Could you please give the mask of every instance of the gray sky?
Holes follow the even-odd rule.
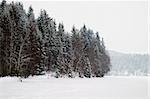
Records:
[[[79,28],[85,24],[89,27],[96,31],[100,32],[100,36],[104,37],[105,44],[107,48],[107,49],[127,53],[139,53],[143,54],[148,52],[148,4],[145,0],[143,1],[137,1],[133,0],[129,1],[111,1],[113,0],[107,1],[102,1],[104,0],[98,1],[71,1],[73,2],[65,1],[43,1],[37,0],[39,1],[31,0],[24,1],[20,1],[23,2],[26,11],[31,4],[33,8],[36,16],[36,18],[39,14],[41,9],[45,9],[48,13],[50,17],[55,18],[56,22],[63,22],[65,26],[66,31],[70,31],[73,25],[74,25],[78,28]]]

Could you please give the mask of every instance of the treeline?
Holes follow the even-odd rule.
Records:
[[[0,5],[0,76],[14,76],[27,77],[31,75],[40,75],[47,72],[55,73],[55,77],[60,77],[65,76],[72,77],[76,76],[83,77],[103,77],[110,69],[110,59],[105,49],[103,38],[99,38],[99,33],[94,33],[92,29],[87,29],[85,25],[79,30],[73,26],[71,33],[66,32],[62,23],[57,26],[54,19],[50,17],[45,10],[41,10],[39,17],[35,19],[32,7],[29,7],[29,11],[26,13],[23,6],[20,2],[14,2],[7,4],[5,0],[3,0]]]

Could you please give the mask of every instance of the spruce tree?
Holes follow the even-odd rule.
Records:
[[[56,48],[57,52],[58,50],[57,59],[56,74],[57,78],[58,77],[62,75],[65,75],[66,74],[65,69],[66,69],[65,66],[65,62],[64,58],[65,60],[64,53],[65,45],[64,47],[65,40],[64,35],[65,37],[65,32],[63,24],[59,23],[58,30],[55,36],[55,46],[57,46],[57,50]]]
[[[88,32],[86,27],[84,24],[83,28],[81,28],[80,32],[81,30],[81,36],[82,50],[82,55],[81,53],[82,57],[81,55],[82,59],[82,63],[81,61],[83,67],[81,68],[83,68],[83,72],[85,77],[91,77],[91,68],[89,58],[87,57],[89,57],[88,53],[89,55],[88,51],[90,46],[90,43],[88,37]]]
[[[50,22],[49,24],[50,18],[49,19],[48,15],[45,10],[42,10],[40,14],[40,15],[37,20],[38,28],[38,29],[40,33],[38,34],[41,34],[41,42],[42,46],[41,44],[43,55],[42,54],[43,58],[43,62],[42,60],[43,63],[41,63],[45,65],[44,66],[48,71],[48,61],[50,58],[48,55],[48,49],[50,48],[49,43],[50,39],[49,41],[50,37],[50,29],[49,31]]]
[[[25,39],[24,37],[24,42],[21,43],[24,43],[23,48],[22,55],[21,59],[22,65],[21,67],[23,71],[24,71],[22,75],[26,77],[30,75],[30,74],[33,75],[39,74],[38,69],[40,68],[39,64],[40,60],[40,52],[38,42],[37,33],[35,20],[33,11],[32,7],[29,7],[29,10],[27,14],[28,21],[27,26],[27,33]]]
[[[56,59],[57,61],[57,52],[59,51],[55,50],[57,48],[55,40],[56,38],[56,25],[54,20],[48,16],[47,12],[44,10],[42,10],[39,17],[38,17],[37,21],[39,33],[41,36],[42,50],[43,56],[42,54],[43,58],[42,56],[43,61],[43,65],[44,64],[46,65],[44,66],[47,72],[48,71],[55,72],[55,70],[57,62]]]
[[[10,5],[10,12],[9,10],[10,14],[11,22],[12,38],[13,38],[12,41],[12,45],[11,43],[12,47],[12,52],[10,58],[11,56],[11,64],[12,64],[14,73],[18,76],[22,75],[21,74],[22,65],[22,61],[21,61],[22,56],[21,52],[22,53],[25,40],[27,37],[27,31],[26,24],[27,26],[27,22],[26,18],[27,19],[25,11],[23,8],[23,5],[20,3],[19,2],[15,3],[12,2]]]
[[[82,54],[83,53],[81,39],[80,35],[80,31],[78,30],[73,26],[72,31],[72,35],[71,39],[72,43],[73,55],[73,71],[78,75],[81,77],[83,73],[82,72],[82,68],[83,70],[81,62]]]
[[[1,37],[0,40],[1,43],[0,48],[1,46],[0,51],[0,55],[1,53],[0,57],[1,57],[0,59],[1,63],[0,61],[1,72],[1,76],[8,76],[6,75],[10,74],[11,71],[10,70],[11,67],[10,62],[10,51],[11,45],[10,47],[11,41],[11,32],[10,21],[9,12],[8,5],[7,5],[5,0],[4,0],[1,2],[0,9],[0,29],[1,35],[0,33]]]
[[[73,73],[72,75],[73,71],[73,55],[72,44],[71,39],[69,34],[67,33],[65,36],[64,49],[63,51],[64,55],[64,59],[66,71],[65,72],[68,76],[69,77],[73,77]]]

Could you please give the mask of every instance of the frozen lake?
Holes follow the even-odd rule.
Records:
[[[147,91],[150,89],[150,77],[122,77],[118,76],[118,77],[111,76],[107,76],[103,78],[89,78],[91,79],[85,78],[72,78],[74,79],[66,78],[49,78],[46,76],[40,76],[36,77],[31,77],[23,80],[23,82],[19,82],[18,78],[13,77],[13,78],[8,77],[2,78],[0,78],[0,99],[148,99],[148,95],[150,92]]]

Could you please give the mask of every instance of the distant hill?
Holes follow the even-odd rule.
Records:
[[[150,55],[133,54],[126,54],[118,52],[113,51],[109,51],[109,53],[111,60],[112,67],[110,73],[109,71],[109,75],[148,75],[146,74],[150,73]]]

